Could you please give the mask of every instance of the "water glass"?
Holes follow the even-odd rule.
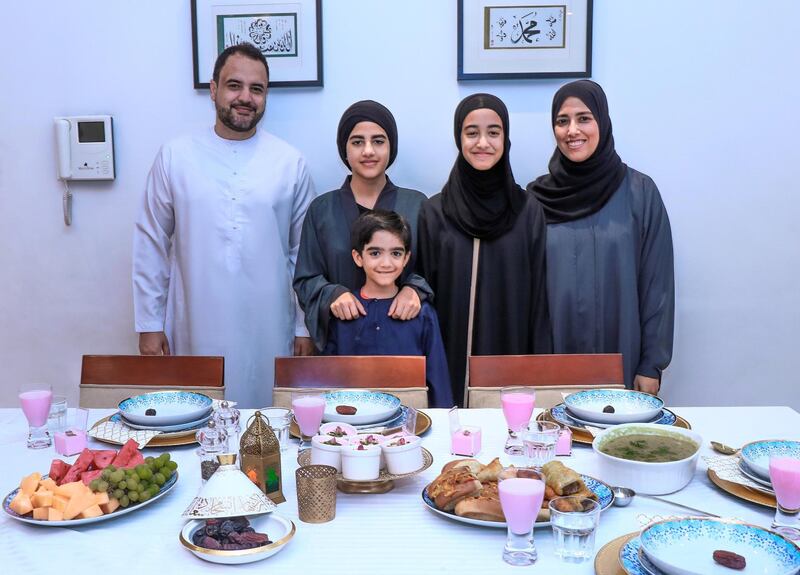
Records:
[[[65,431],[67,427],[67,398],[63,396],[53,396],[49,412],[47,423],[48,429],[51,435],[56,433]]]
[[[262,414],[267,418],[269,424],[279,441],[281,451],[287,450],[289,446],[290,427],[293,415],[291,410],[287,408],[273,407],[268,407],[260,410]]]
[[[52,440],[47,428],[47,422],[52,400],[52,389],[49,385],[33,384],[31,385],[24,385],[19,388],[19,398],[22,410],[29,424],[29,430],[27,444],[28,449],[40,449],[52,446]]]
[[[520,386],[502,387],[501,394],[501,400],[502,410],[507,423],[508,437],[504,449],[505,453],[511,455],[522,455],[524,451],[522,441],[519,434],[526,429],[530,421],[535,405],[535,389],[528,387]]]
[[[558,440],[561,432],[561,426],[556,423],[548,421],[534,421],[528,426],[528,430],[522,433],[522,440],[528,466],[540,470],[542,466],[555,458],[556,446]]]
[[[502,556],[503,560],[509,564],[519,566],[531,565],[536,562],[538,556],[533,537],[533,527],[544,496],[545,485],[543,481],[536,479],[516,477],[504,478],[502,473],[498,482],[499,497],[508,528],[507,537]]]
[[[552,499],[549,503],[551,525],[554,533],[554,546],[555,554],[565,562],[580,563],[591,559],[594,555],[594,545],[595,533],[599,524],[600,506],[598,502],[581,496],[566,496]]]
[[[772,529],[791,540],[796,541],[800,540],[800,460],[788,457],[771,457],[769,463],[769,471],[771,483],[776,495],[777,505],[776,513],[772,525]]]

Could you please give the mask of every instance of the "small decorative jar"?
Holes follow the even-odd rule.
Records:
[[[217,469],[220,465],[217,456],[226,452],[227,446],[227,437],[224,430],[218,428],[216,422],[212,419],[207,423],[206,427],[200,429],[196,434],[196,439],[201,446],[195,451],[200,459],[200,465],[202,484],[203,486]]]
[[[215,411],[213,418],[216,423],[218,428],[224,430],[227,436],[227,442],[226,453],[237,453],[239,449],[240,421],[240,412],[235,407],[230,406],[228,402],[223,400],[220,405],[220,408]]]
[[[248,420],[248,425],[240,440],[240,462],[241,470],[276,504],[286,501],[282,491],[281,454],[279,441],[266,418],[257,410],[254,415]]]
[[[421,438],[409,435],[394,437],[390,440],[385,442],[381,446],[386,463],[387,469],[389,473],[397,475],[414,472],[421,468],[424,464],[421,446]]]
[[[341,462],[341,449],[348,444],[345,437],[335,437],[328,435],[317,435],[312,438],[311,464],[318,465],[328,465],[336,468],[337,473],[342,471]]]
[[[357,442],[343,447],[341,452],[342,462],[342,475],[345,480],[374,480],[378,479],[380,472],[381,450],[381,446],[377,444],[364,444]]]

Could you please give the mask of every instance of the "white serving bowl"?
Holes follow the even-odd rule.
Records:
[[[656,495],[672,493],[685,487],[691,480],[696,469],[702,437],[693,431],[670,426],[642,423],[631,423],[618,425],[604,430],[597,435],[593,441],[592,446],[598,457],[599,465],[598,478],[611,485],[628,487],[639,493]],[[631,433],[681,436],[691,440],[697,444],[697,450],[689,457],[678,461],[658,463],[627,460],[606,454],[600,451],[600,447],[607,441],[618,436]]]
[[[401,407],[401,400],[393,395],[387,393],[362,390],[345,390],[325,393],[325,410],[323,416],[323,422],[343,422],[355,425],[375,424],[388,419],[398,412]],[[336,410],[337,406],[348,406],[357,408],[356,414],[352,415],[339,414]]]
[[[257,533],[266,533],[273,543],[263,546],[249,549],[237,550],[219,550],[203,548],[192,543],[192,537],[195,531],[204,526],[205,520],[194,520],[187,523],[182,530],[179,538],[182,545],[198,557],[206,561],[224,564],[238,564],[249,563],[265,559],[281,551],[292,538],[295,532],[295,526],[292,521],[274,513],[247,518]]]
[[[185,391],[172,391],[168,390],[148,393],[130,397],[120,402],[118,406],[121,415],[127,420],[136,424],[146,426],[171,426],[197,421],[212,411],[212,402],[211,398],[201,393]],[[157,415],[146,415],[147,409],[154,409]]]
[[[357,442],[343,447],[341,452],[342,464],[342,475],[345,480],[358,480],[362,481],[371,480],[377,480],[380,474],[381,460],[382,451],[380,445],[371,445],[361,446]]]
[[[421,446],[421,438],[415,436],[406,435],[402,436],[396,436],[384,442],[381,446],[385,460],[387,469],[390,474],[398,475],[415,472],[423,466],[423,458]],[[396,445],[401,439],[404,440],[404,445]]]
[[[663,400],[656,396],[635,390],[611,389],[604,390],[586,390],[570,394],[563,399],[567,409],[578,417],[589,422],[595,422],[607,424],[618,424],[650,421],[660,413],[664,406]],[[611,405],[614,409],[614,413],[604,413],[603,409]]]
[[[346,437],[335,437],[320,434],[312,437],[311,458],[311,464],[316,465],[328,465],[336,468],[337,473],[341,472],[341,451],[343,446],[350,445]],[[338,441],[338,445],[331,445],[325,442],[332,440]]]

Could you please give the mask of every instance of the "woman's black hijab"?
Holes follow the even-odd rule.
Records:
[[[343,114],[340,120],[337,131],[337,145],[341,158],[347,167],[351,169],[347,159],[346,147],[349,136],[357,124],[361,122],[372,122],[379,125],[386,133],[389,141],[390,153],[387,168],[391,166],[397,155],[398,139],[396,122],[390,110],[378,102],[370,100],[364,100],[352,104]]]
[[[490,240],[501,236],[511,229],[525,202],[525,192],[515,183],[509,159],[510,144],[509,133],[509,120],[507,108],[501,100],[493,95],[480,93],[472,95],[462,100],[455,111],[454,124],[454,137],[460,153],[442,190],[442,204],[444,213],[461,231],[470,236]],[[483,171],[474,169],[464,158],[461,148],[461,133],[464,120],[471,111],[485,108],[495,111],[503,122],[504,148],[502,157],[491,169]]]
[[[599,84],[589,80],[580,80],[563,85],[554,96],[551,112],[551,122],[554,127],[556,118],[565,100],[570,97],[577,97],[589,108],[598,124],[599,132],[598,147],[590,157],[582,162],[574,162],[565,157],[557,146],[549,164],[549,173],[538,178],[527,186],[528,191],[533,193],[543,206],[548,223],[559,223],[586,217],[600,210],[622,183],[627,169],[615,150],[611,123],[606,95]]]

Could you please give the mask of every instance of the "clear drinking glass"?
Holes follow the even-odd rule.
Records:
[[[27,442],[27,447],[31,449],[38,449],[52,446],[52,439],[47,428],[47,422],[52,399],[52,386],[41,384],[25,384],[18,389],[20,404],[29,425],[29,430]]]
[[[545,421],[534,421],[529,424],[527,431],[522,431],[522,440],[528,466],[540,470],[542,466],[555,458],[556,445],[561,431],[561,426],[555,422]]]
[[[289,408],[273,407],[268,407],[260,410],[263,415],[267,418],[269,424],[279,441],[281,451],[285,451],[289,446],[289,440],[290,426],[292,418],[292,412]]]
[[[301,438],[299,449],[301,451],[311,448],[311,438],[318,433],[323,417],[325,406],[325,402],[324,393],[319,391],[298,391],[292,393],[292,409],[296,421],[300,430]]]
[[[777,505],[776,513],[772,525],[773,530],[794,541],[800,540],[800,460],[788,457],[771,457],[769,463],[769,471],[771,483],[776,495]]]
[[[47,424],[49,432],[52,435],[58,432],[66,431],[67,425],[68,406],[66,397],[57,395],[58,396],[53,396],[49,412]]]
[[[599,524],[600,506],[598,502],[591,499],[579,496],[566,496],[552,499],[549,503],[551,525],[554,533],[554,548],[556,555],[566,562],[579,563],[589,560],[594,556],[594,545],[595,533]]]
[[[524,566],[534,564],[538,558],[533,536],[533,527],[544,496],[545,485],[542,480],[516,477],[504,478],[501,473],[498,483],[499,496],[502,509],[506,519],[508,530],[507,538],[502,555],[504,561],[512,565]]]
[[[507,423],[508,435],[504,450],[508,455],[522,455],[524,451],[522,441],[519,435],[529,424],[535,405],[535,392],[533,388],[520,386],[514,386],[501,389],[501,401],[503,413]]]

